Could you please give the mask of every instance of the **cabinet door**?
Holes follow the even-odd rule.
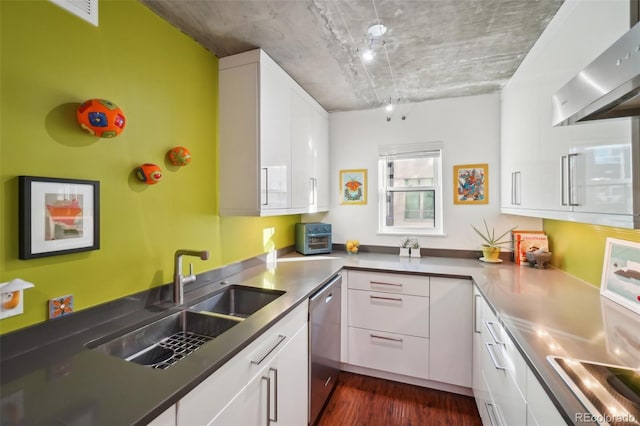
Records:
[[[630,120],[626,119],[610,120],[600,123],[596,126],[577,126],[571,129],[572,149],[571,147],[573,173],[575,197],[573,211],[588,213],[621,214],[633,214],[632,160]]]
[[[470,280],[430,277],[430,331],[429,335],[430,341],[429,369],[431,380],[467,387],[472,387],[472,345],[473,311],[472,284]]]
[[[272,384],[272,376],[268,366],[265,366],[231,401],[208,425],[225,426],[233,425],[236,426],[249,426],[266,425],[269,421],[267,417],[270,414],[267,405],[272,403],[267,397],[270,393]]]
[[[551,400],[532,371],[527,367],[526,386],[527,410],[527,425],[535,426],[556,425],[558,426],[567,424],[560,413]]]
[[[291,109],[290,100],[287,96],[291,82],[290,77],[271,60],[265,56],[260,64],[260,97],[259,101],[260,109],[260,150],[261,184],[261,201],[264,209],[278,209],[287,208],[291,205],[289,184],[291,171]]]
[[[224,426],[250,426],[263,425],[272,422],[282,425],[305,425],[308,421],[308,346],[307,325],[305,324],[288,342],[269,363],[264,366],[260,371],[231,401],[209,424]]]
[[[292,89],[290,92],[291,106],[291,123],[292,167],[292,207],[306,212],[311,203],[313,186],[312,175],[312,167],[313,167],[311,150],[312,146],[311,139],[311,117],[312,113],[311,106],[307,101],[304,94]]]
[[[313,177],[314,181],[313,196],[315,204],[312,211],[316,212],[327,211],[329,208],[330,190],[329,163],[329,138],[328,119],[325,112],[314,108],[312,114],[311,126],[312,144]]]
[[[295,426],[308,424],[308,400],[309,384],[308,379],[309,375],[308,366],[308,327],[306,323],[281,351],[271,364],[272,378],[277,373],[277,388],[273,382],[271,402],[273,415],[277,402],[277,424]]]
[[[177,414],[176,409],[176,405],[173,405],[166,410],[161,414],[150,422],[149,421],[148,426],[176,426],[176,418]]]
[[[486,425],[490,425],[490,421],[486,408],[486,404],[490,399],[485,381],[482,374],[482,355],[484,350],[482,333],[483,331],[482,323],[484,306],[486,302],[475,286],[473,288],[473,313],[474,317],[473,322],[473,345],[472,350],[473,354],[472,375],[472,388],[478,410],[482,419],[482,423]]]

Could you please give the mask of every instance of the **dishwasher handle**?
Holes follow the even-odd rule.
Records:
[[[324,303],[329,303],[333,297],[333,291],[336,285],[341,283],[342,278],[341,274],[338,274],[333,278],[323,287],[313,295],[310,298],[310,302],[314,303],[319,303],[318,300],[324,298]]]

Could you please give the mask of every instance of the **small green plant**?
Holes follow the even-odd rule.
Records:
[[[481,244],[484,246],[493,247],[499,247],[503,245],[511,242],[510,232],[514,230],[518,226],[514,226],[497,237],[494,228],[489,229],[485,219],[483,219],[484,227],[485,228],[484,233],[477,228],[473,225],[470,225],[473,229],[482,239],[485,243]]]

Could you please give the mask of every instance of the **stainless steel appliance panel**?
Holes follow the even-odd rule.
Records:
[[[339,371],[340,355],[341,307],[341,296],[342,278],[339,273],[325,286],[310,298],[309,343],[310,360],[309,365],[309,417],[311,426],[315,424],[322,409],[336,385]]]

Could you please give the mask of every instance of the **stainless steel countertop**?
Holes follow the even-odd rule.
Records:
[[[84,348],[85,343],[132,325],[132,321],[151,320],[177,308],[156,306],[90,327],[73,335],[63,336],[56,342],[3,361],[0,365],[1,403],[21,406],[25,424],[64,424],[81,421],[104,425],[146,423],[177,401],[298,304],[303,302],[342,268],[347,268],[472,278],[508,331],[531,368],[568,420],[585,410],[547,362],[545,357],[551,354],[636,367],[640,359],[640,316],[631,312],[600,296],[599,289],[555,269],[540,270],[507,262],[500,264],[488,264],[475,260],[433,257],[405,258],[387,254],[365,253],[350,255],[336,252],[332,255],[301,256],[289,255],[273,264],[259,265],[227,278],[230,283],[284,290],[286,294],[207,345],[167,370],[154,370]],[[211,282],[185,294],[186,306],[221,287],[220,282]],[[17,332],[27,337],[39,325]],[[7,340],[3,335],[0,339],[0,355]],[[3,416],[8,413],[3,407]]]

